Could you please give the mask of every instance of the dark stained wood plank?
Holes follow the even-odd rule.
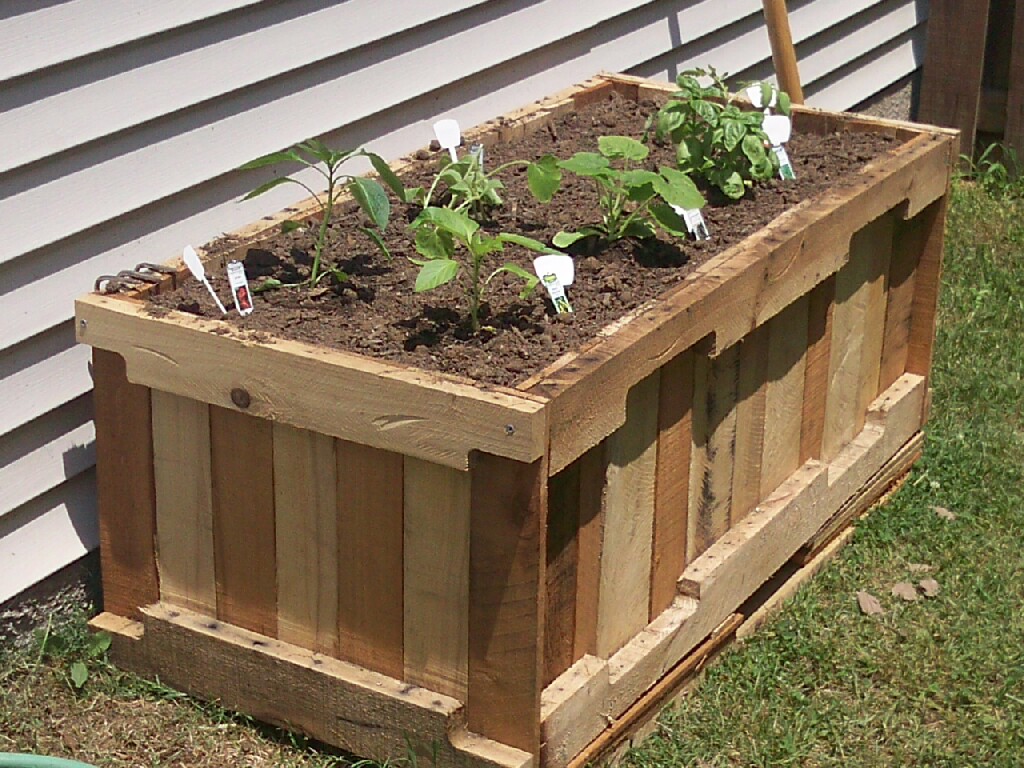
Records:
[[[139,608],[159,601],[159,592],[155,548],[156,524],[150,389],[127,382],[124,359],[115,353],[93,348],[94,414],[96,434],[97,492],[99,513],[100,553],[105,611],[126,617],[139,618]]]
[[[915,281],[917,265],[927,232],[927,212],[922,212],[911,220],[897,222],[894,237],[894,244],[888,279],[888,294],[882,352],[879,374],[878,393],[884,391],[906,371],[911,325]]]
[[[210,406],[211,459],[213,486],[214,551],[218,618],[240,627],[272,637],[277,633],[276,550],[274,507],[272,422],[250,416],[242,412]]]
[[[580,526],[580,459],[549,479],[548,526],[546,545],[546,595],[544,633],[545,653],[544,682],[545,686],[571,666],[574,661],[574,650],[576,626],[577,578],[579,549],[578,534]]]
[[[735,463],[733,474],[732,503],[730,518],[733,524],[746,516],[759,503],[766,422],[767,386],[767,369],[770,350],[768,324],[763,324],[748,334],[740,344],[740,365],[736,408],[737,412]]]
[[[806,357],[804,391],[802,410],[800,464],[812,458],[821,458],[827,401],[832,329],[831,325],[835,296],[835,276],[831,275],[808,294],[808,345]]]
[[[929,377],[933,352],[938,294],[941,277],[944,242],[944,225],[948,195],[928,206],[920,213],[923,241],[915,278],[912,318],[907,360],[907,372]]]
[[[365,667],[401,679],[404,671],[404,517],[404,460],[401,454],[336,439],[337,479],[336,494],[338,538],[338,632],[340,657]]]
[[[1019,159],[1024,158],[1024,0],[1016,0],[1013,22],[1012,39],[1012,51],[1009,63],[1006,121],[1004,136],[1005,143],[1015,150]]]
[[[604,511],[602,501],[606,470],[605,443],[602,442],[582,455],[579,460],[580,470],[580,518],[578,539],[577,583],[576,606],[576,634],[574,646],[573,662],[586,654],[597,654],[597,636],[598,610],[600,594],[601,553],[604,531]]]
[[[526,464],[480,452],[472,457],[471,474],[469,645],[467,719],[470,730],[532,754],[540,753],[540,699],[543,682],[544,544],[547,510],[546,486],[547,470],[545,459]]]

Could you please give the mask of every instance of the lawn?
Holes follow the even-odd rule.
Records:
[[[851,544],[775,618],[744,643],[726,652],[678,707],[662,716],[657,734],[625,759],[632,768],[679,766],[1011,766],[1024,760],[1024,427],[1024,205],[1007,185],[958,184],[950,210],[934,378],[933,408],[924,455],[900,491],[860,523]],[[71,676],[73,662],[88,656],[83,617],[50,631],[59,641],[0,651],[0,751],[29,751],[70,757],[103,766],[348,766],[343,757],[111,668],[100,657],[90,660],[80,690]],[[910,601],[891,594],[894,584],[935,579],[939,594]],[[883,613],[866,616],[857,605],[859,590],[878,597]]]

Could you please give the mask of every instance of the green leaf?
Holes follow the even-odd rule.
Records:
[[[527,178],[530,191],[539,202],[546,203],[550,201],[560,185],[562,175],[556,158],[551,155],[546,155],[536,162],[530,164],[527,168]]]
[[[238,170],[250,170],[283,163],[296,163],[308,165],[310,164],[292,149],[286,151],[276,152],[265,155],[250,161],[240,166]]]
[[[449,232],[454,236],[466,243],[470,241],[473,235],[479,228],[479,224],[470,218],[467,214],[449,209],[430,206],[422,210],[411,225],[414,229],[419,227],[424,222],[429,222],[440,228]]]
[[[705,121],[712,125],[716,125],[718,120],[718,109],[716,105],[710,102],[703,100],[695,100],[692,105],[693,110]]]
[[[415,282],[415,292],[422,292],[434,289],[451,281],[457,276],[459,269],[459,263],[451,259],[434,259],[423,264]]]
[[[267,278],[261,283],[253,289],[256,294],[266,291],[280,288],[284,285],[280,280],[273,278]]]
[[[403,202],[410,204],[418,204],[422,205],[425,200],[425,190],[421,187],[415,187],[411,188],[406,188],[402,198]]]
[[[87,652],[90,657],[96,657],[101,655],[107,651],[111,646],[112,638],[110,634],[106,632],[101,631],[89,635],[86,642],[87,648]]]
[[[779,90],[778,107],[780,113],[787,116],[791,114],[791,100],[789,95],[784,91]]]
[[[746,135],[746,128],[740,120],[730,120],[724,122],[723,143],[727,151],[732,151],[737,147]]]
[[[84,685],[88,678],[89,674],[87,666],[82,661],[75,661],[70,668],[70,676],[73,684],[76,689],[81,689]]]
[[[651,222],[645,219],[633,219],[622,231],[620,237],[633,237],[641,239],[647,239],[655,236],[656,232]]]
[[[660,178],[657,173],[641,169],[635,169],[621,173],[620,178],[626,189],[627,197],[630,201],[641,203],[647,201],[656,194],[656,185]]]
[[[682,217],[673,210],[669,205],[659,204],[654,204],[648,207],[648,211],[661,228],[673,236],[684,237],[688,236],[688,230],[685,222]]]
[[[331,165],[332,151],[322,142],[317,139],[309,139],[297,145],[299,149],[313,156],[318,160],[326,165]]]
[[[542,253],[549,252],[553,250],[543,243],[535,239],[520,235],[511,233],[501,233],[498,237],[499,240],[506,243],[510,243],[521,246],[533,251]]]
[[[526,299],[535,288],[539,282],[539,278],[534,274],[530,272],[518,265],[511,262],[507,262],[493,271],[488,277],[485,282],[489,283],[491,279],[501,272],[506,272],[514,275],[524,280],[525,284],[524,288],[519,292],[519,298]]]
[[[374,180],[363,177],[353,177],[348,185],[348,189],[362,209],[379,229],[384,229],[387,225],[390,215],[390,203],[386,193],[381,185]]]
[[[581,239],[588,236],[586,233],[580,232],[569,232],[559,231],[552,239],[553,244],[559,248],[566,248]]]
[[[385,160],[378,155],[374,153],[367,152],[366,155],[383,182],[396,196],[400,200],[406,201],[407,191],[400,180]]]
[[[608,159],[602,155],[591,152],[577,152],[569,159],[556,163],[561,168],[582,176],[597,176],[605,174],[610,166]]]
[[[286,220],[280,223],[280,233],[285,234],[303,228],[303,223],[293,220]]]
[[[685,117],[679,110],[682,106],[680,102],[676,101],[669,101],[658,113],[656,119],[656,135],[659,139],[663,139],[683,124]]]
[[[378,230],[368,227],[361,227],[361,229],[377,247],[386,260],[391,261],[391,253]]]
[[[658,193],[667,203],[688,209],[699,208],[703,207],[706,203],[705,199],[689,176],[681,171],[663,165],[659,170],[661,174],[655,186]]]
[[[300,183],[288,176],[275,178],[261,185],[243,197],[243,201],[254,198],[280,185],[288,183]]]
[[[416,229],[415,240],[416,251],[428,259],[450,259],[454,252],[454,242],[451,234],[445,230],[441,230],[433,226],[423,226]]]
[[[649,149],[645,145],[633,138],[624,136],[601,136],[598,140],[599,151],[607,158],[622,158],[633,161],[641,161],[649,155]]]
[[[767,108],[771,103],[774,88],[770,84],[765,82],[761,82],[760,87],[762,108]]]
[[[751,165],[755,165],[761,162],[766,156],[766,151],[763,141],[755,135],[749,133],[744,138],[741,145],[741,150]]]
[[[721,189],[726,195],[732,199],[738,199],[742,197],[745,191],[745,186],[739,173],[734,171],[725,178],[719,185]]]

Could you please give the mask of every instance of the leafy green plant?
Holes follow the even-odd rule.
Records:
[[[586,225],[576,232],[560,232],[552,240],[557,247],[568,247],[581,238],[597,235],[610,243],[628,237],[646,238],[655,236],[657,226],[672,235],[686,237],[686,224],[672,206],[689,209],[702,207],[706,202],[690,178],[678,169],[662,167],[656,172],[635,166],[648,158],[649,148],[636,139],[623,136],[603,136],[598,139],[598,152],[578,152],[570,158],[556,163],[557,168],[594,180],[598,188],[602,219],[599,224]],[[546,191],[552,187],[553,174],[548,177]]]
[[[251,170],[284,163],[297,163],[315,170],[324,177],[327,186],[322,195],[315,192],[301,180],[288,176],[277,177],[257,187],[242,199],[247,200],[258,196],[278,186],[289,183],[296,184],[305,189],[319,204],[321,213],[309,278],[299,285],[313,287],[325,276],[330,274],[340,281],[347,280],[347,275],[339,269],[323,269],[323,255],[336,203],[341,190],[346,189],[374,225],[360,228],[387,258],[391,257],[382,236],[390,217],[390,203],[383,186],[374,179],[342,173],[340,168],[348,160],[359,157],[367,158],[382,180],[400,200],[406,198],[405,187],[381,157],[362,148],[349,150],[332,150],[319,140],[311,139],[284,151],[271,153],[255,159],[241,166],[241,170]],[[282,224],[282,231],[290,231],[302,227],[299,222],[287,221]],[[283,286],[279,281],[271,279],[260,285],[261,289]]]
[[[525,299],[539,282],[537,277],[515,263],[507,262],[489,271],[486,262],[490,255],[503,251],[505,244],[517,245],[536,252],[552,252],[550,248],[534,239],[512,233],[486,234],[467,212],[432,206],[424,209],[410,225],[415,233],[415,246],[422,259],[412,259],[420,268],[415,285],[416,293],[433,290],[462,276],[461,287],[467,301],[470,321],[474,332],[481,330],[480,309],[491,281],[501,273],[508,273],[521,279],[525,285],[519,296]]]
[[[485,217],[488,210],[503,204],[499,191],[505,188],[497,174],[515,167],[526,167],[529,187],[536,199],[548,202],[557,189],[560,176],[554,156],[547,155],[535,162],[515,160],[500,165],[488,172],[484,171],[478,155],[470,153],[453,163],[447,155],[441,159],[442,167],[426,191],[421,188],[407,189],[405,201],[419,204],[426,208],[432,206],[440,184],[444,184],[450,198],[444,207],[459,212],[466,211],[473,218],[478,221]]]
[[[1024,196],[1024,178],[1020,161],[1014,148],[994,142],[985,149],[975,162],[969,155],[961,155],[962,164],[965,168],[961,175],[981,185],[988,194],[996,198],[1005,199]]]
[[[90,673],[90,665],[102,660],[110,646],[112,639],[109,633],[103,632],[73,634],[54,632],[51,624],[48,623],[39,640],[39,656],[37,663],[45,658],[58,659],[67,664],[67,679],[74,690],[81,690],[88,680]]]
[[[685,71],[677,77],[678,90],[659,112],[656,119],[656,135],[659,140],[670,140],[676,147],[679,170],[704,178],[731,199],[740,199],[754,181],[767,180],[778,172],[778,159],[766,147],[768,140],[762,128],[763,112],[744,110],[736,105],[723,79],[713,67]],[[790,99],[785,92],[779,90],[777,108],[784,115],[790,114]],[[762,83],[762,103],[769,104],[773,94],[772,86]],[[701,85],[700,78],[710,78],[710,85]]]

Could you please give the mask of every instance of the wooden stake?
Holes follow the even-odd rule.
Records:
[[[780,88],[788,94],[792,103],[803,104],[804,100],[785,0],[763,0],[763,7],[775,69]]]

